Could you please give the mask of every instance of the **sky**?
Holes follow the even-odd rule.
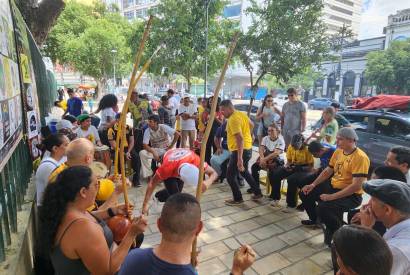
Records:
[[[359,33],[359,39],[363,39],[375,37],[383,35],[383,29],[387,24],[387,19],[390,14],[395,14],[397,10],[407,9],[410,8],[410,0],[363,0],[363,8],[361,25]]]

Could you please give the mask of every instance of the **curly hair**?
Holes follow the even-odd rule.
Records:
[[[44,252],[50,252],[54,246],[56,234],[59,226],[67,210],[67,206],[69,203],[74,201],[77,195],[82,188],[89,188],[92,180],[92,172],[90,168],[85,166],[73,166],[66,169],[59,174],[55,182],[47,186],[44,193],[42,204],[39,214],[40,228],[40,233],[42,248]]]
[[[117,95],[111,94],[107,94],[103,96],[100,101],[97,110],[94,112],[97,113],[102,110],[108,108],[113,108],[118,104],[118,100],[116,96]]]

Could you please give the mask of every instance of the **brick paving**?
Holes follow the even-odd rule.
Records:
[[[300,220],[307,218],[306,214],[294,210],[286,211],[284,199],[280,202],[283,208],[279,209],[271,207],[268,200],[264,199],[260,204],[250,200],[250,195],[246,193],[247,185],[243,189],[245,204],[239,207],[225,206],[224,200],[231,197],[230,187],[226,183],[216,183],[203,195],[201,203],[204,228],[198,239],[198,246],[201,251],[199,258],[200,262],[198,269],[200,274],[210,275],[215,274],[228,274],[232,264],[234,250],[244,243],[250,244],[257,253],[255,264],[244,274],[280,274],[284,275],[321,274],[333,274],[331,262],[330,250],[323,243],[323,235],[321,230],[306,228],[300,224]],[[151,247],[157,245],[160,241],[160,235],[156,226],[156,220],[163,204],[158,202],[152,206],[148,217],[149,225],[143,247]],[[134,188],[130,190],[130,198],[137,208],[141,207],[146,185],[138,189]],[[194,187],[185,187],[184,192],[194,194]]]

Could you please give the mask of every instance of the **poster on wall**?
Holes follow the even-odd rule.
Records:
[[[20,78],[23,82],[21,86],[22,90],[21,92],[23,100],[23,105],[22,107],[24,111],[26,124],[26,128],[29,138],[29,145],[33,160],[38,156],[37,151],[33,149],[33,143],[35,144],[39,142],[40,129],[41,125],[38,99],[37,94],[37,90],[34,71],[30,49],[29,40],[28,41],[30,33],[28,33],[24,20],[14,1],[11,1],[11,7],[15,21],[14,27],[16,39],[16,44],[19,66],[18,65]],[[13,69],[10,69],[10,75],[13,74]],[[13,63],[11,66],[17,68]],[[13,77],[11,75],[11,81],[13,82]]]
[[[9,156],[13,153],[13,149],[18,143],[22,137],[22,131],[23,113],[21,101],[21,88],[18,63],[13,31],[13,24],[9,2],[8,0],[0,0],[0,171],[2,170]]]

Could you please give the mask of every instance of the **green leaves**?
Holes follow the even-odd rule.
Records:
[[[325,27],[320,19],[322,7],[322,1],[318,0],[272,0],[261,3],[258,1],[252,1],[251,7],[246,11],[253,19],[248,31],[241,38],[239,43],[237,52],[242,62],[251,74],[251,84],[257,86],[260,80],[267,74],[274,76],[279,82],[288,82],[293,76],[304,72],[305,69],[313,64],[319,64],[323,56],[327,53],[328,47],[328,41],[325,32]],[[253,75],[258,75],[255,81]]]
[[[138,34],[143,32],[144,23],[140,21],[130,23],[117,12],[110,12],[105,5],[98,2],[93,6],[88,6],[70,0],[67,4],[56,25],[51,32],[46,42],[44,52],[52,58],[53,62],[58,62],[62,64],[68,64],[84,74],[93,77],[98,82],[104,82],[113,76],[114,64],[115,59],[116,76],[123,76],[129,74],[131,70],[131,60],[133,60],[130,45],[139,43]]]
[[[386,93],[400,93],[404,94],[409,93],[410,89],[410,38],[406,41],[398,41],[392,42],[387,50],[383,51],[369,53],[367,56],[368,59],[366,67],[366,76],[371,84],[377,86],[379,91]]]

